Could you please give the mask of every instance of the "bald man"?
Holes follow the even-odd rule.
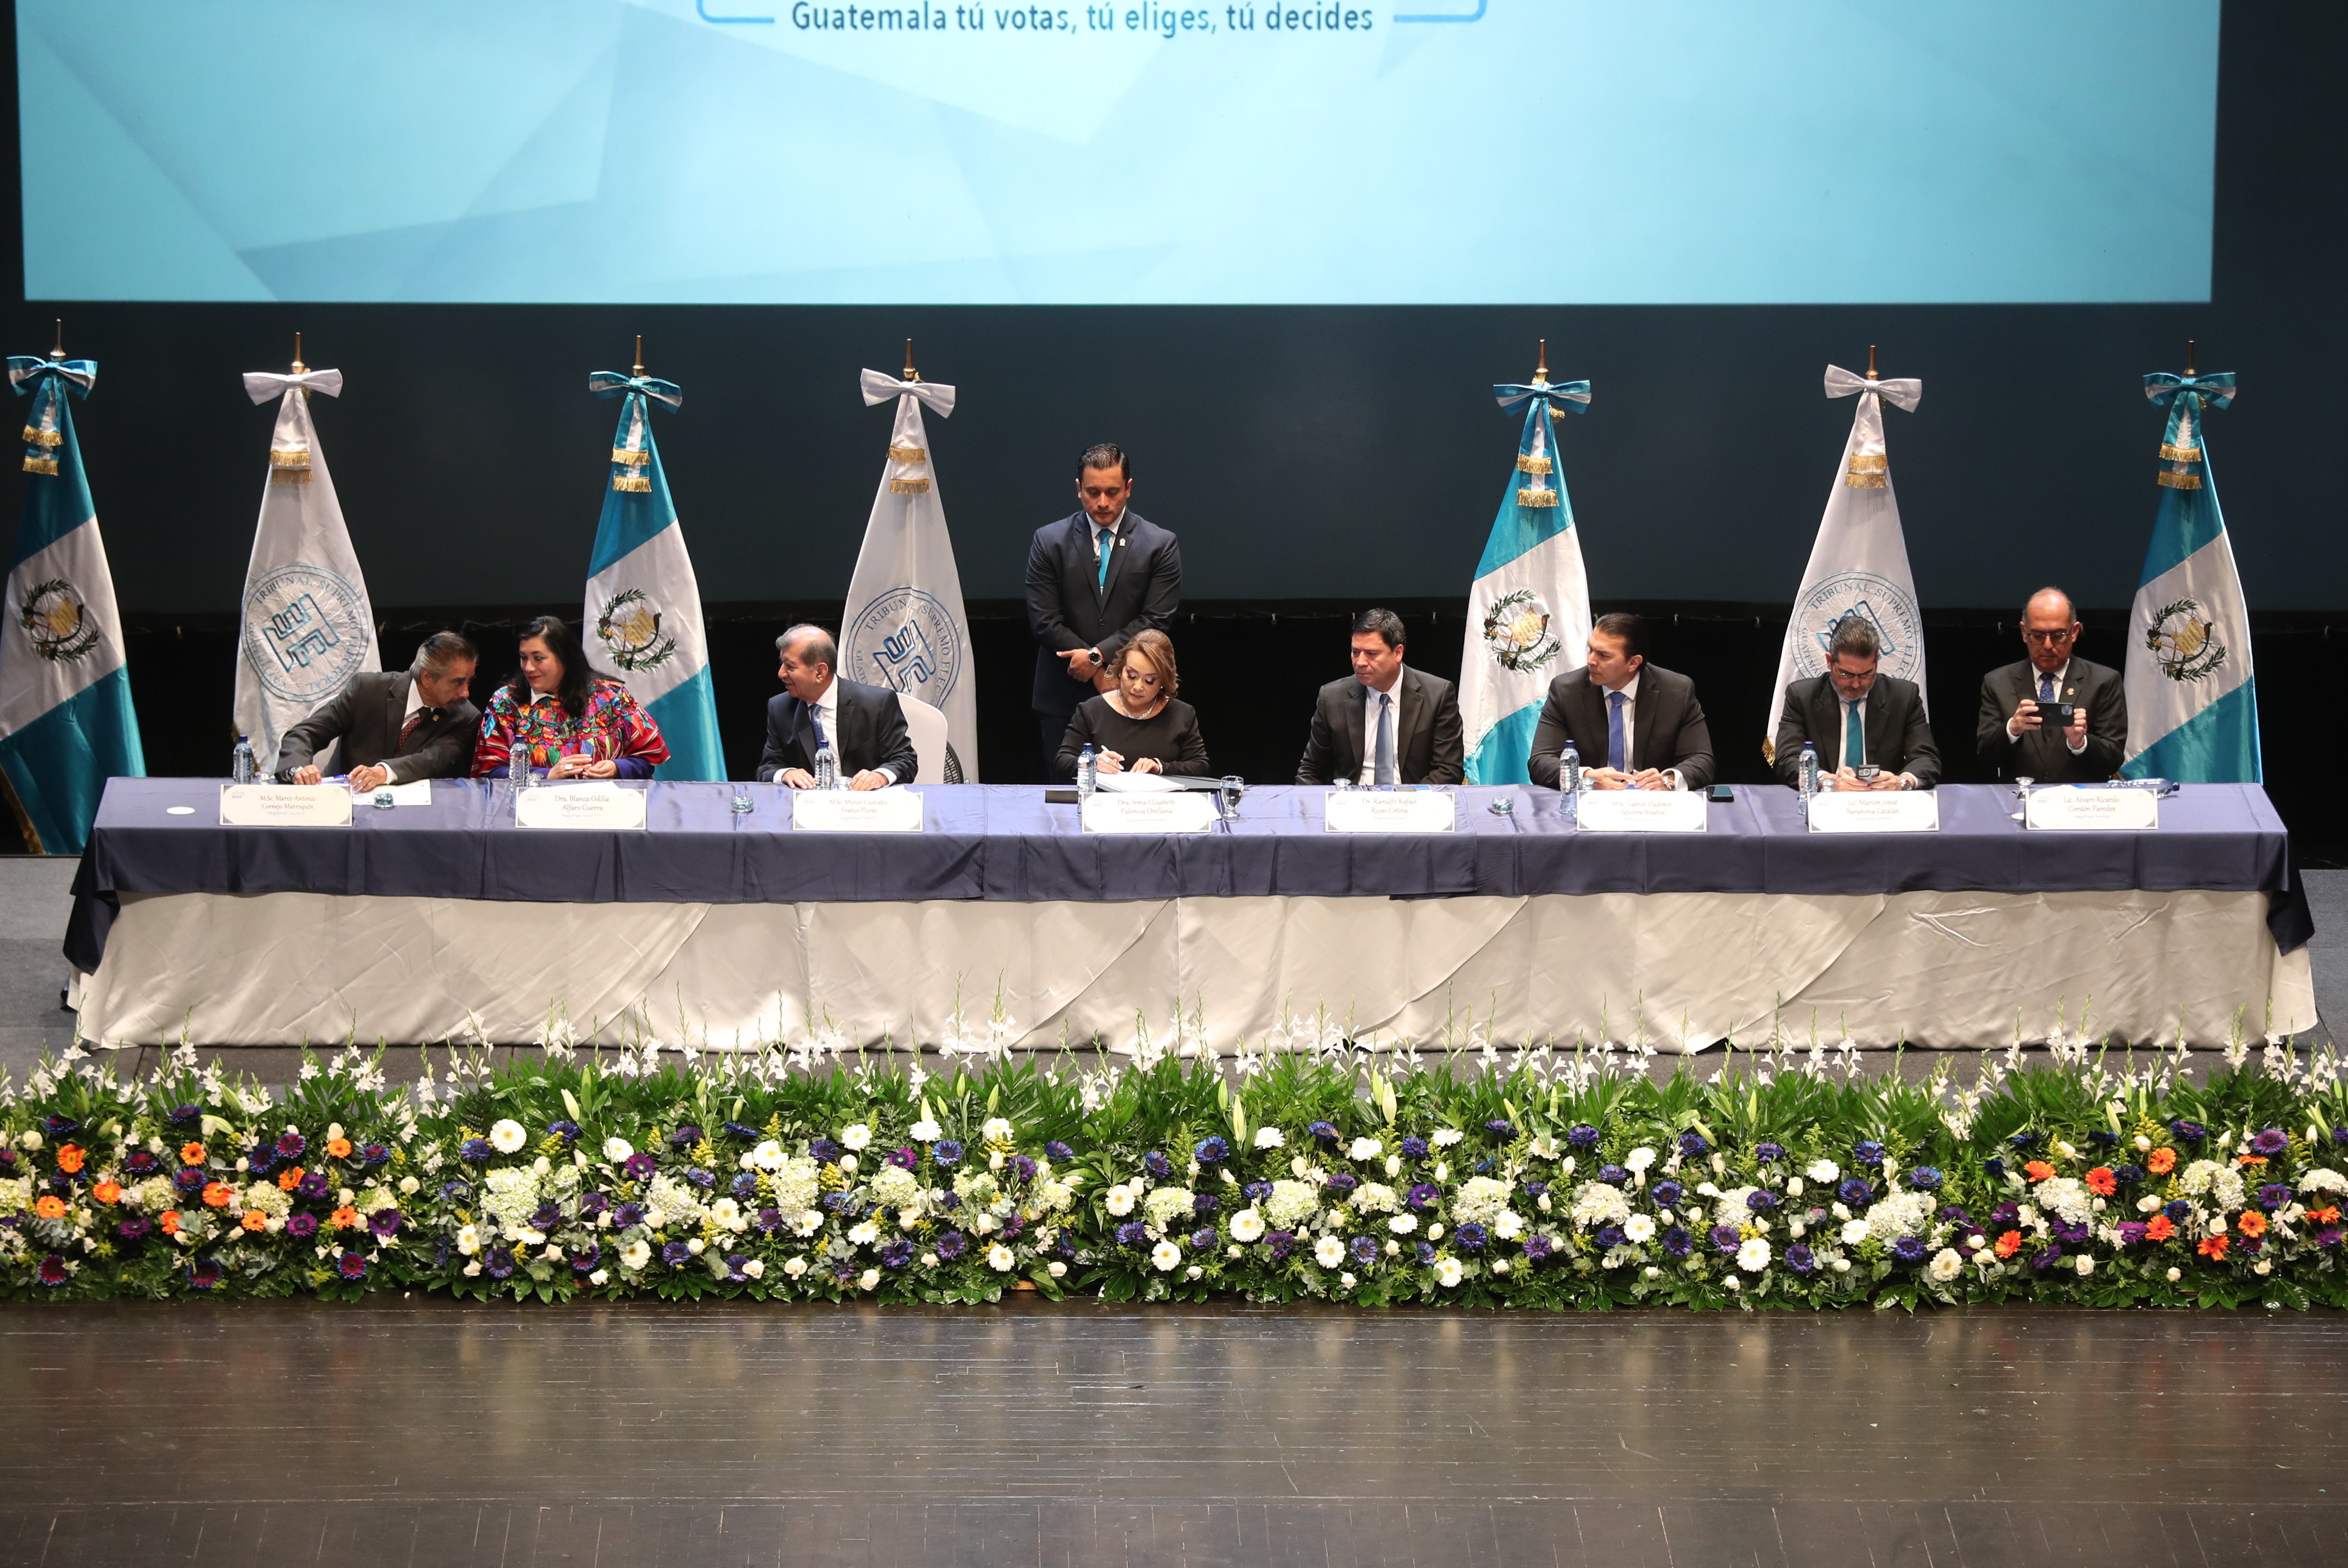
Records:
[[[2050,585],[2031,596],[2020,625],[2027,658],[1987,674],[1981,689],[1977,744],[1980,760],[2000,778],[2029,777],[2040,784],[2095,783],[2116,774],[2125,755],[2128,723],[2121,673],[2077,656],[2075,651],[2082,629],[2067,592]],[[2073,711],[2067,727],[2053,723],[2064,704]]]

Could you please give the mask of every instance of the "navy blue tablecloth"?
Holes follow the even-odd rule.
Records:
[[[1202,835],[1084,835],[1074,804],[1047,804],[1040,786],[911,785],[925,797],[926,830],[917,835],[794,833],[788,791],[775,785],[649,782],[645,831],[523,831],[513,826],[510,786],[501,782],[435,781],[429,807],[358,808],[349,829],[221,827],[216,779],[110,780],[77,876],[66,955],[85,972],[96,969],[121,894],[304,892],[553,902],[808,902],[940,900],[1134,900],[1252,895],[1410,897],[1682,892],[1874,894],[1929,889],[2008,893],[2116,889],[2266,891],[2278,939],[2288,951],[2312,931],[2289,866],[2287,832],[2260,787],[2190,784],[2161,803],[2161,828],[2150,833],[2024,833],[2005,786],[1942,786],[1938,834],[1814,835],[1805,829],[1795,794],[1778,786],[1738,786],[1735,801],[1711,805],[1703,835],[1579,833],[1556,792],[1528,786],[1457,788],[1457,831],[1449,835],[1354,835],[1324,831],[1324,789],[1272,785],[1250,789],[1237,814]],[[737,786],[755,802],[747,816],[730,810]],[[1488,809],[1504,795],[1515,802],[1506,816]]]

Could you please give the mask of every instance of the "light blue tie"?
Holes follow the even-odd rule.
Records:
[[[1391,786],[1395,783],[1393,732],[1391,716],[1392,696],[1387,693],[1380,693],[1375,755],[1374,783],[1380,786]]]
[[[1623,692],[1609,692],[1609,767],[1617,772],[1627,772],[1627,748],[1623,720],[1623,709],[1628,698]]]
[[[1865,764],[1865,751],[1862,717],[1857,702],[1849,702],[1844,704],[1846,715],[1846,731],[1843,743],[1842,766],[1855,769]]]
[[[1106,578],[1110,561],[1115,538],[1113,531],[1107,528],[1097,529],[1096,541],[1098,574],[1096,591],[1105,592]]]
[[[821,722],[820,708],[810,706],[809,712],[816,747],[819,750],[828,743]]]

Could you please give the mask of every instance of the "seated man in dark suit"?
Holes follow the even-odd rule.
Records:
[[[424,640],[408,671],[358,673],[335,698],[285,733],[273,774],[281,783],[313,784],[321,782],[321,771],[312,761],[331,743],[341,743],[335,759],[355,793],[422,779],[466,776],[470,771],[481,713],[468,695],[479,656],[473,643],[458,633],[442,630]]]
[[[813,766],[816,751],[828,740],[832,748],[839,774],[853,791],[877,790],[916,776],[919,764],[896,693],[891,689],[836,679],[837,645],[831,635],[819,627],[803,624],[790,628],[776,641],[785,693],[769,700],[766,736],[757,778],[801,789],[815,787]]]
[[[1560,788],[1561,751],[1570,739],[1584,767],[1588,787],[1598,789],[1702,790],[1715,774],[1707,723],[1688,677],[1646,663],[1640,620],[1633,614],[1613,613],[1598,619],[1590,636],[1585,668],[1559,675],[1551,683],[1535,733],[1527,768],[1532,784]]]
[[[1838,791],[1931,788],[1940,776],[1941,764],[1916,683],[1878,672],[1881,645],[1872,624],[1854,614],[1838,624],[1829,645],[1827,674],[1791,682],[1787,688],[1774,751],[1774,771],[1781,783],[1798,785],[1799,756],[1806,740],[1816,744],[1823,785]],[[1859,768],[1875,769],[1870,777],[1861,777]]]
[[[1371,609],[1355,617],[1350,643],[1354,675],[1324,685],[1319,692],[1308,743],[1298,766],[1296,783],[1309,784],[1346,782],[1363,784],[1457,784],[1464,780],[1464,729],[1452,682],[1405,667],[1405,633],[1402,620],[1388,610]]]
[[[2099,783],[2115,775],[2124,759],[2128,725],[2123,679],[2118,671],[2075,656],[2075,650],[2081,628],[2068,595],[2059,589],[2047,586],[2030,598],[2021,626],[2028,658],[1988,673],[1982,684],[1976,749],[1982,763],[1999,778],[2027,777],[2044,784]],[[2049,728],[2040,709],[2057,704],[2069,704],[2074,712],[2068,728]]]

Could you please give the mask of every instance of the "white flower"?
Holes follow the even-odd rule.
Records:
[[[1398,1241],[1389,1240],[1385,1245],[1385,1255],[1390,1257],[1400,1255],[1401,1245]]]
[[[870,1220],[866,1220],[854,1226],[849,1231],[847,1239],[853,1245],[861,1246],[870,1245],[877,1241],[879,1234],[878,1225]]]
[[[1488,1177],[1472,1176],[1462,1184],[1451,1204],[1453,1214],[1459,1220],[1490,1221],[1505,1206],[1513,1190],[1512,1184]]]
[[[2327,1192],[2348,1194],[2348,1176],[2326,1167],[2317,1167],[2310,1170],[2302,1176],[2299,1184],[2301,1192],[2317,1193]]]
[[[1850,1271],[1851,1266],[1849,1259],[1846,1257],[1838,1257],[1833,1260],[1832,1268],[1837,1274],[1846,1274]]]
[[[1632,1216],[1628,1199],[1617,1189],[1606,1184],[1586,1183],[1577,1187],[1572,1197],[1571,1218],[1576,1225],[1587,1227],[1622,1223]]]
[[[1398,1177],[1402,1169],[1402,1161],[1400,1155],[1387,1155],[1385,1162],[1385,1169],[1389,1177]]]
[[[615,1136],[607,1139],[602,1145],[602,1153],[605,1160],[615,1164],[623,1163],[633,1155],[635,1151],[626,1140]]]
[[[1910,1192],[1886,1196],[1870,1210],[1867,1217],[1869,1228],[1874,1235],[1888,1245],[1907,1235],[1923,1236],[1929,1229],[1934,1204],[1930,1194]]]
[[[479,1227],[475,1225],[468,1224],[460,1228],[457,1235],[457,1245],[459,1253],[469,1256],[479,1253],[481,1247],[481,1238]]]
[[[748,1277],[755,1280],[762,1278],[766,1268],[764,1260],[753,1258],[743,1264],[743,1272]]]
[[[865,1123],[850,1123],[840,1130],[839,1141],[843,1147],[850,1151],[860,1151],[869,1146],[871,1139],[871,1129]]]
[[[1046,1271],[1050,1277],[1056,1279],[1064,1277],[1066,1273],[1066,1264],[1058,1260],[1053,1260],[1047,1266]]]
[[[2253,1273],[2262,1276],[2271,1274],[2272,1266],[2271,1260],[2262,1257],[2253,1266]],[[2090,1263],[2090,1259],[2081,1258],[2082,1264]],[[2080,1273],[2085,1274],[2089,1271],[2083,1266]]]
[[[2091,1195],[2084,1183],[2071,1177],[2054,1177],[2037,1184],[2034,1195],[2037,1205],[2073,1224],[2085,1224],[2092,1211]]]
[[[2075,1264],[2078,1275],[2084,1277],[2093,1274],[2096,1263],[2093,1256],[2082,1254],[2075,1257]]]
[[[1755,1238],[1744,1242],[1738,1248],[1735,1260],[1738,1268],[1746,1272],[1760,1272],[1768,1266],[1772,1255],[1770,1245],[1765,1240]]]
[[[1193,1193],[1183,1187],[1161,1187],[1149,1193],[1143,1204],[1144,1217],[1148,1225],[1161,1231],[1175,1220],[1196,1212],[1196,1202]]]
[[[1266,1150],[1282,1147],[1285,1143],[1284,1135],[1281,1129],[1273,1126],[1264,1126],[1258,1129],[1253,1136],[1252,1144],[1256,1150]]]
[[[1435,1147],[1441,1148],[1453,1146],[1462,1142],[1465,1135],[1461,1131],[1446,1128],[1437,1130],[1433,1135],[1431,1142]]]
[[[1160,1272],[1170,1272],[1181,1263],[1181,1253],[1179,1247],[1173,1242],[1162,1239],[1153,1247],[1150,1256],[1153,1264]]]
[[[764,1140],[755,1146],[746,1158],[747,1163],[753,1167],[771,1173],[784,1169],[788,1158],[779,1143],[774,1140]]]
[[[1963,1268],[1963,1258],[1952,1248],[1944,1247],[1931,1259],[1928,1271],[1931,1278],[1938,1283],[1946,1284],[1955,1279]]]
[[[2177,1283],[2181,1277],[2181,1269],[2172,1266],[2167,1270],[2166,1278],[2168,1283]]]
[[[1821,1159],[1813,1163],[1804,1173],[1812,1181],[1822,1184],[1829,1184],[1835,1182],[1840,1174],[1838,1167],[1832,1162]]]
[[[861,1290],[870,1291],[877,1287],[880,1280],[880,1272],[876,1268],[868,1268],[858,1278],[858,1287]]]
[[[1253,1243],[1264,1235],[1266,1228],[1264,1220],[1260,1211],[1252,1206],[1233,1215],[1230,1225],[1230,1234],[1236,1242]]]
[[[590,1285],[600,1287],[609,1282],[609,1271],[599,1267],[588,1276]]]
[[[510,1119],[501,1119],[493,1124],[489,1133],[489,1142],[499,1153],[508,1154],[518,1153],[527,1143],[527,1134],[520,1123]]]
[[[1012,1249],[1000,1242],[990,1246],[986,1255],[988,1266],[997,1272],[1009,1272],[1015,1266],[1015,1258]]]
[[[1512,1210],[1503,1209],[1492,1220],[1492,1234],[1501,1241],[1515,1241],[1522,1235],[1525,1226],[1524,1218]],[[1438,1234],[1440,1226],[1430,1229],[1430,1236]]]
[[[1339,1283],[1342,1288],[1350,1289],[1354,1287],[1356,1283],[1356,1277],[1348,1270],[1339,1275]]]
[[[2152,1146],[2150,1137],[2139,1133],[2135,1139],[2135,1145],[2138,1152],[2148,1152]]]
[[[1128,1214],[1134,1207],[1135,1196],[1132,1191],[1122,1184],[1108,1188],[1105,1194],[1105,1205],[1110,1214],[1120,1217]]]
[[[404,1195],[414,1195],[420,1188],[420,1183],[415,1175],[411,1174],[402,1177],[397,1184],[399,1192]]]
[[[1457,1259],[1448,1256],[1439,1257],[1435,1266],[1435,1274],[1439,1286],[1447,1288],[1457,1286],[1464,1276],[1463,1266]]]
[[[994,1117],[985,1121],[982,1127],[982,1139],[988,1143],[1008,1143],[1014,1139],[1014,1126],[1007,1119]]]
[[[1750,1186],[1738,1186],[1718,1194],[1715,1205],[1715,1223],[1739,1225],[1749,1223],[1754,1216],[1747,1202],[1748,1197],[1759,1189]]]
[[[784,1274],[795,1280],[804,1276],[808,1271],[808,1266],[805,1258],[794,1256],[784,1264]]]
[[[1786,1188],[1788,1196],[1799,1196],[1805,1192],[1804,1179],[1798,1175],[1788,1178]]]
[[[1841,1239],[1845,1245],[1856,1245],[1865,1241],[1870,1234],[1869,1223],[1864,1219],[1852,1219],[1843,1225],[1840,1232]]]
[[[1348,1149],[1348,1157],[1355,1161],[1365,1161],[1375,1159],[1382,1152],[1383,1146],[1379,1140],[1365,1136],[1354,1138]]]
[[[476,1277],[479,1276],[482,1266],[479,1261],[476,1260],[468,1263],[462,1271],[466,1277]]]
[[[651,1257],[651,1248],[648,1241],[639,1238],[623,1248],[620,1256],[623,1266],[631,1270],[640,1270],[646,1266]]]
[[[913,1141],[921,1143],[932,1143],[942,1138],[942,1130],[938,1122],[925,1115],[909,1129],[909,1135]]]
[[[1395,1213],[1400,1205],[1400,1198],[1393,1187],[1382,1183],[1364,1183],[1352,1200],[1355,1211],[1365,1214]]]
[[[1656,1233],[1656,1224],[1652,1216],[1643,1214],[1633,1214],[1624,1224],[1622,1228],[1627,1240],[1635,1245],[1643,1245],[1653,1240]]]
[[[1343,1242],[1335,1236],[1324,1235],[1315,1243],[1313,1255],[1317,1264],[1324,1268],[1336,1266],[1344,1260],[1344,1249]]]
[[[1405,1235],[1411,1234],[1417,1229],[1418,1222],[1416,1215],[1406,1213],[1395,1216],[1387,1222],[1389,1229],[1396,1235]]]
[[[703,1238],[695,1237],[689,1240],[686,1244],[688,1254],[698,1257],[706,1250],[706,1242]]]
[[[1741,1291],[1743,1283],[1732,1274],[1724,1282],[1726,1288],[1732,1291]]]
[[[1511,1272],[1511,1266],[1506,1259],[1496,1259],[1492,1266],[1492,1271],[1497,1276],[1505,1276]]]
[[[1265,1211],[1271,1224],[1279,1228],[1295,1230],[1312,1219],[1319,1210],[1317,1189],[1303,1182],[1281,1180],[1273,1182],[1272,1194],[1265,1202]]]
[[[1643,1172],[1652,1166],[1656,1157],[1656,1152],[1651,1147],[1642,1145],[1632,1149],[1624,1156],[1623,1163],[1626,1168],[1634,1173]]]

